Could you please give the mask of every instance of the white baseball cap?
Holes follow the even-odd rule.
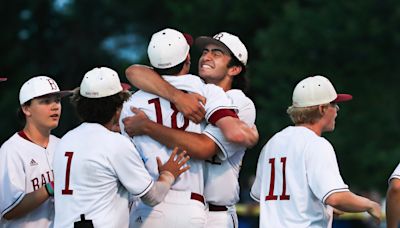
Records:
[[[197,38],[195,42],[197,46],[201,49],[203,49],[206,45],[211,44],[221,45],[225,47],[232,52],[233,55],[245,66],[246,66],[248,58],[248,54],[247,50],[245,46],[238,37],[229,33],[225,32],[221,32],[211,37],[205,36],[201,36]]]
[[[87,72],[84,76],[80,86],[80,93],[83,97],[92,98],[100,98],[110,96],[118,93],[122,91],[123,89],[121,85],[119,77],[117,73],[113,70],[109,68],[105,67],[97,67]]]
[[[171,68],[183,62],[186,58],[189,52],[190,48],[185,36],[180,32],[174,29],[166,28],[152,35],[147,51],[150,62],[153,67],[161,69]]]
[[[23,84],[20,90],[19,96],[20,104],[22,105],[26,102],[34,98],[50,94],[60,94],[62,98],[63,97],[71,94],[71,91],[60,91],[60,90],[56,82],[51,78],[47,76],[37,76],[30,79]]]
[[[306,107],[318,105],[327,104],[331,102],[342,102],[347,101],[352,99],[352,95],[348,94],[337,94],[334,87],[328,79],[323,76],[318,75],[316,76],[308,77],[299,82],[296,86],[293,92],[292,103],[293,107]]]

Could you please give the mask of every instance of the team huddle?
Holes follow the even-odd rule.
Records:
[[[133,65],[127,68],[125,74],[129,82],[140,90],[132,94],[122,85],[116,71],[107,67],[97,67],[84,74],[79,87],[71,91],[60,90],[55,80],[47,76],[36,76],[25,82],[20,89],[18,117],[25,125],[0,147],[0,227],[67,227],[149,227],[223,227],[236,228],[239,224],[235,206],[239,200],[239,174],[243,157],[247,149],[256,145],[260,136],[255,125],[256,111],[253,101],[245,95],[247,84],[246,71],[248,56],[247,49],[237,36],[223,31],[212,37],[202,36],[193,41],[192,36],[167,28],[153,34],[148,45],[147,53],[151,66]],[[350,94],[338,94],[330,81],[324,76],[312,76],[301,80],[293,90],[292,105],[286,111],[294,124],[275,134],[262,149],[258,162],[256,178],[249,195],[261,205],[259,227],[331,227],[334,214],[345,212],[367,212],[379,222],[381,218],[381,209],[378,203],[352,193],[341,177],[333,147],[321,134],[335,129],[335,119],[339,110],[338,104],[353,99]],[[389,179],[386,213],[388,227],[397,227],[400,219],[400,163]],[[57,127],[61,116],[61,100],[68,96],[82,123],[59,139],[50,133]],[[193,44],[202,52],[198,64],[198,75],[189,74],[191,60],[190,49]]]

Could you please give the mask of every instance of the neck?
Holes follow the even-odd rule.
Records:
[[[230,77],[225,77],[224,79],[219,81],[208,80],[205,82],[210,83],[216,85],[222,88],[225,92],[231,90],[232,88],[232,79],[231,81]]]
[[[48,144],[49,140],[50,134],[51,129],[45,128],[44,128],[27,123],[24,128],[23,130],[26,135],[31,141],[40,146],[46,148]]]
[[[322,134],[322,128],[317,124],[300,124],[295,126],[302,126],[307,128],[314,132],[319,136],[323,135]]]

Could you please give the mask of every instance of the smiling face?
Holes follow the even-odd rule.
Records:
[[[204,47],[201,56],[199,60],[198,66],[199,76],[203,78],[207,83],[212,83],[217,85],[221,81],[227,76],[228,72],[228,64],[231,59],[230,51],[226,48],[218,45],[213,44],[209,44]]]
[[[31,100],[30,105],[23,105],[22,109],[26,117],[27,124],[32,124],[40,128],[51,130],[57,127],[58,125],[61,114],[61,104],[60,102],[61,98],[59,94],[53,94],[49,95],[45,95]]]

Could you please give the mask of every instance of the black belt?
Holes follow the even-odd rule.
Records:
[[[190,199],[196,200],[201,202],[201,203],[205,204],[204,197],[202,195],[195,193],[192,192],[191,195]]]
[[[211,204],[207,205],[209,206],[209,211],[226,211],[229,209],[225,206],[220,206]]]

